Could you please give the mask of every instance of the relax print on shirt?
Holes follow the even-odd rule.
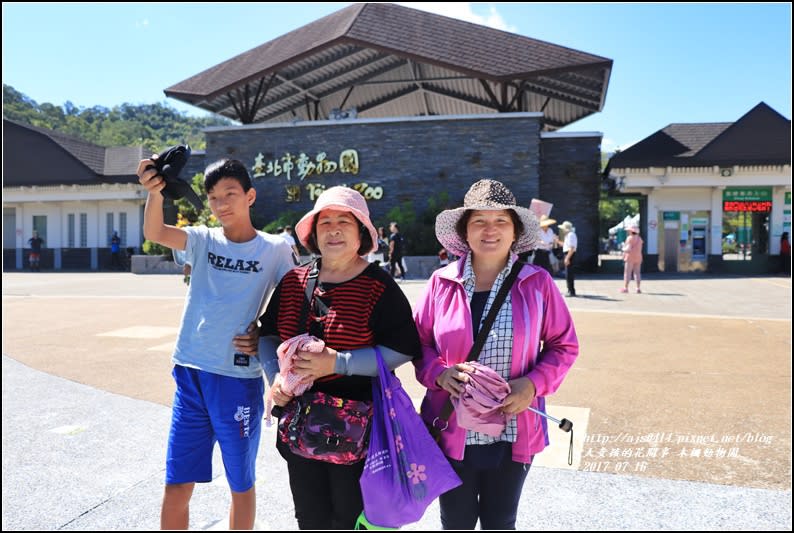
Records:
[[[219,270],[247,273],[252,272],[256,273],[260,271],[259,268],[260,261],[252,260],[235,259],[217,255],[209,251],[207,254],[209,264],[216,269]]]

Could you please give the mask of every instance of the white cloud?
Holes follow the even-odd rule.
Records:
[[[623,151],[640,141],[637,140],[620,144],[615,140],[610,138],[604,137],[601,144],[601,150],[604,152],[613,152],[619,149]]]
[[[604,137],[601,143],[601,150],[604,152],[614,152],[618,146],[616,142],[612,139]]]
[[[135,27],[138,28],[148,29],[149,25],[149,21],[148,19],[144,19],[139,21],[135,21]]]
[[[497,29],[517,33],[517,28],[508,24],[498,12],[495,6],[489,4],[487,15],[481,15],[474,12],[472,8],[472,3],[464,3],[458,2],[442,3],[438,2],[416,3],[400,3],[400,5],[426,11],[469,22]]]

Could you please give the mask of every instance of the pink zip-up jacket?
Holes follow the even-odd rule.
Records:
[[[556,391],[578,355],[579,345],[572,319],[560,292],[551,277],[544,269],[531,265],[524,265],[510,291],[512,305],[514,333],[510,377],[514,379],[525,376],[533,382],[537,394],[531,405],[541,410],[545,408],[545,397]],[[416,378],[428,389],[421,407],[422,418],[429,426],[440,412],[449,395],[436,384],[437,377],[448,367],[465,361],[473,344],[472,321],[470,307],[461,277],[465,262],[463,258],[433,273],[415,309],[414,316],[422,347],[422,358],[414,361]],[[533,456],[543,450],[548,444],[546,420],[528,410],[517,415],[518,437],[512,448],[512,457],[515,462],[530,463]],[[440,445],[445,454],[452,459],[462,460],[465,446],[466,430],[458,427],[454,414],[448,420],[449,425],[441,435]]]

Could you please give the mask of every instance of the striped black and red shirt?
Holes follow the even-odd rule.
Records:
[[[341,351],[377,345],[382,345],[404,354],[416,357],[421,355],[420,344],[409,302],[396,282],[379,266],[371,264],[356,277],[341,283],[317,283],[311,304],[307,301],[305,290],[312,265],[296,268],[287,273],[276,288],[260,321],[262,325],[260,335],[278,335],[282,341],[307,332],[323,340],[329,348]],[[339,397],[363,400],[371,400],[371,378],[367,376],[344,376],[335,374],[318,380],[310,390],[319,391]]]

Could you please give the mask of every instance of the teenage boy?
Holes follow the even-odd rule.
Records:
[[[140,183],[149,191],[144,216],[144,235],[148,239],[176,250],[185,250],[187,262],[193,267],[180,329],[172,359],[175,366],[172,373],[176,383],[166,463],[166,481],[161,513],[161,529],[187,529],[189,525],[189,504],[196,482],[209,482],[212,478],[212,455],[215,442],[219,443],[231,492],[230,529],[253,529],[255,515],[255,465],[264,410],[262,368],[258,358],[256,336],[249,335],[251,322],[258,316],[263,299],[294,265],[290,247],[282,238],[257,231],[250,218],[250,209],[257,197],[245,165],[236,160],[221,160],[206,167],[204,183],[211,212],[221,222],[221,227],[211,228],[204,226],[178,228],[164,223],[162,189],[166,186],[150,159],[140,161],[137,173]]]

